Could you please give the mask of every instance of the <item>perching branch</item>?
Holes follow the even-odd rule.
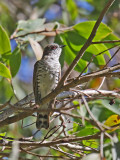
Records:
[[[29,142],[31,141],[28,142],[24,141],[26,142],[22,141],[18,141],[21,148],[22,147],[36,146],[41,147],[48,147],[53,146],[59,144],[66,143],[75,142],[83,140],[96,139],[100,136],[100,133],[97,133],[97,134],[86,136],[81,137],[77,137],[73,138],[71,137],[65,138],[67,137],[53,141],[50,141],[41,143],[40,141],[36,142]],[[14,142],[10,141],[6,141],[6,144],[4,145],[8,146],[12,146],[12,143]],[[0,145],[1,146],[3,146],[2,142]]]
[[[113,77],[111,76],[116,77],[114,76],[118,77],[120,76],[120,72],[112,72],[119,69],[120,69],[120,64],[116,64],[118,65],[115,65],[109,68],[104,69],[91,73],[85,75],[78,78],[77,78],[71,82],[67,84],[61,88],[56,88],[53,92],[49,94],[41,100],[41,105],[42,105],[47,102],[54,98],[60,93],[64,91],[66,91],[70,89],[68,88],[72,88],[80,84],[87,82],[92,78],[92,79],[100,77]],[[7,109],[0,114],[0,121],[2,121],[4,122],[2,122],[5,126],[6,123],[4,120],[15,112],[15,109],[13,108],[9,108]],[[22,100],[18,102],[13,106],[15,107],[21,107],[25,105],[26,106],[30,105],[31,97],[33,98],[33,94],[30,95],[26,97]],[[16,121],[17,120],[23,119],[24,118],[32,114],[33,113],[20,113],[18,117],[20,118],[17,118],[17,115],[13,117],[10,117],[8,120],[8,122],[12,122],[12,123]],[[33,112],[35,112],[34,109]],[[0,124],[1,126],[1,123]]]

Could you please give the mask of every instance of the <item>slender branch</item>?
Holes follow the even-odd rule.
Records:
[[[103,147],[104,136],[104,132],[101,132],[100,139],[100,154],[101,160],[105,159],[104,158]]]
[[[116,51],[108,61],[106,64],[103,68],[106,68],[109,63],[115,56],[119,51],[120,50],[120,46]],[[97,88],[100,89],[105,81],[106,77],[103,77],[102,81],[99,87]]]
[[[76,97],[77,99],[78,95],[80,97],[82,95],[90,96],[95,97],[99,95],[102,97],[109,96],[113,98],[113,97],[118,98],[120,98],[120,95],[117,90],[115,91],[98,90],[91,89],[87,89],[85,90],[81,90],[71,91],[67,91],[62,93],[58,95],[58,99],[70,97]],[[21,110],[25,111],[24,113],[20,113],[14,116],[7,118],[7,119],[0,122],[0,127],[16,122],[27,117],[28,116],[33,115],[31,114],[35,111],[31,109],[33,108],[30,107],[26,109],[21,106]],[[50,110],[54,112],[59,112],[63,114],[65,114],[71,116],[75,118],[82,118],[82,117],[75,115],[72,114],[64,111],[67,109],[67,110],[71,108],[72,107],[68,108],[63,108],[62,105],[60,109],[56,109]],[[87,120],[89,121],[89,119],[84,119]],[[41,110],[40,108],[38,111],[40,110],[41,112]],[[42,110],[42,111],[46,111],[44,110]],[[61,98],[60,96],[61,94]]]
[[[72,70],[73,70],[80,58],[82,58],[82,57],[86,50],[90,45],[92,42],[93,38],[94,38],[98,28],[104,16],[112,4],[115,0],[109,0],[108,2],[102,11],[98,19],[95,24],[91,33],[88,39],[81,49],[76,57],[72,63],[69,67],[60,81],[58,85],[58,88],[62,86],[64,83],[64,82],[70,74]]]
[[[107,41],[108,40],[105,41],[93,42],[90,44],[95,44],[108,43],[116,43],[120,42],[120,40],[109,40]]]
[[[85,105],[86,109],[91,117],[94,121],[99,129],[102,131],[103,131],[102,124],[98,121],[97,120],[94,116],[90,110],[90,109],[86,100],[84,96],[82,96],[82,99]]]
[[[114,77],[112,76],[117,77],[119,77],[120,73],[120,72],[112,72],[112,71],[120,69],[120,64],[116,65],[115,66],[100,70],[95,72],[89,73],[78,78],[77,78],[73,81],[67,84],[60,89],[57,90],[57,88],[55,92],[57,93],[58,90],[62,90],[60,91],[64,90],[68,90],[68,89],[76,86],[89,81],[91,78],[94,79],[100,77]]]
[[[27,113],[27,112],[23,113],[20,113],[17,115],[10,117],[9,117],[4,120],[0,122],[0,127],[4,126],[5,125],[11,124],[23,119],[33,114],[30,112]]]
[[[10,153],[6,153],[0,152],[0,158],[1,156],[8,157],[9,157]],[[1,160],[2,160],[2,159],[1,158]]]
[[[15,108],[19,107],[23,106],[21,107],[25,106],[24,107],[28,105],[30,105],[31,100],[34,99],[34,94],[32,93],[28,95],[19,101],[15,104],[14,103],[14,107],[17,107]],[[4,120],[14,113],[16,110],[13,108],[7,108],[9,109],[5,109],[0,115],[0,122]],[[20,120],[19,117],[14,118]],[[21,117],[22,115],[25,119],[24,115],[21,114]],[[30,114],[32,113],[28,114],[28,115],[32,115]],[[12,120],[10,119],[9,119],[10,121]],[[27,114],[26,112],[25,114]]]
[[[53,141],[43,142],[45,143],[35,142],[27,142],[25,141],[26,142],[20,141],[18,141],[21,148],[22,147],[36,146],[41,147],[49,147],[55,145],[64,143],[68,143],[75,142],[83,140],[96,139],[98,139],[100,137],[100,133],[97,133],[97,134],[86,136],[81,137],[77,137],[73,138],[74,137],[69,137],[65,138],[67,137]],[[6,146],[12,146],[12,143],[14,142],[10,141],[6,141],[5,147]],[[0,146],[2,146],[4,145],[0,143]]]
[[[116,46],[113,46],[101,52],[96,55],[93,54],[91,58],[86,66],[82,71],[79,76],[80,77],[88,67],[91,63],[92,61],[93,63],[94,58],[104,53],[105,52],[118,46],[119,45],[114,45]],[[105,68],[105,67],[104,66],[104,68]]]
[[[52,145],[51,148],[67,156],[72,160],[72,158],[73,160],[75,156],[76,158],[76,156],[73,155],[62,150],[63,149],[53,147]],[[79,157],[77,157],[77,158],[78,158]]]
[[[58,89],[54,89],[56,90],[54,91],[46,96],[46,97],[41,100],[41,105],[47,102],[51,99],[55,98],[59,93],[65,91],[65,90],[69,90],[69,88],[71,88],[83,83],[88,82],[91,78],[93,79],[99,77],[103,77],[105,76],[110,77],[115,76],[113,77],[120,75],[120,72],[111,72],[118,69],[120,69],[120,64],[116,64],[118,65],[112,66],[112,67],[101,70],[94,72],[90,73],[80,77],[81,78],[77,78],[70,83],[69,83],[63,87]],[[2,122],[1,121],[0,126],[2,125],[6,125],[11,123],[9,122],[13,123],[18,120],[20,120],[32,114],[31,112],[29,113],[20,113],[20,114],[13,117],[9,117],[9,116],[15,112],[15,109],[9,108],[4,111],[4,112],[0,114],[0,119]],[[20,107],[25,106],[26,102],[28,106],[28,101],[30,104],[31,98],[32,97],[34,97],[32,92],[32,94],[31,94],[23,99],[17,103],[16,102],[15,107]],[[119,96],[119,94],[115,93],[112,95],[120,97]],[[32,111],[35,112],[35,110]],[[9,118],[7,118],[8,116]]]
[[[17,30],[11,35],[10,39],[16,39],[22,37],[24,37],[31,34],[38,34],[48,36],[56,36],[56,34],[59,34],[63,32],[68,30],[72,30],[74,28],[70,27],[66,27],[64,28],[60,28],[56,30],[50,30],[52,31],[45,29],[47,28],[42,29],[38,31],[35,31],[24,34],[22,34],[18,36],[16,36],[16,35],[18,31]]]
[[[73,144],[67,143],[64,144],[65,143],[58,145],[60,146],[65,146],[66,148],[71,149],[71,148],[76,150],[80,150],[91,151],[91,150],[94,151],[98,152],[98,150],[94,148],[87,147],[81,146],[77,144]]]
[[[105,68],[113,58],[119,51],[120,50],[120,46],[116,51],[108,61],[104,67]]]
[[[2,110],[4,108],[9,105],[12,98],[12,96],[6,103],[2,104],[0,104],[0,110]]]
[[[66,157],[62,156],[58,156],[46,155],[42,155],[28,151],[27,151],[22,148],[20,148],[21,150],[22,151],[28,154],[38,157],[44,157],[49,158],[47,157],[52,158],[60,158],[61,159]]]
[[[106,77],[103,77],[103,78],[98,88],[99,91],[103,85],[105,81]]]

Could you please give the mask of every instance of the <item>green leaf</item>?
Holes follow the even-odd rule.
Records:
[[[6,32],[2,27],[1,25],[0,28],[0,54],[11,54],[11,50],[10,41],[8,36]]]
[[[96,55],[102,52],[104,53],[101,54],[100,55],[95,57],[93,61],[96,65],[105,65],[106,63],[103,55],[105,54],[109,56],[110,58],[111,56],[109,52],[108,50],[107,52],[107,47],[103,44],[98,44],[100,45],[95,44],[97,45],[90,45],[86,51],[82,58],[83,59],[89,62],[92,56],[95,55]],[[103,51],[104,51],[106,52],[104,52]]]
[[[78,14],[78,10],[75,2],[73,1],[75,0],[66,0],[66,6],[69,12],[72,19],[73,20],[75,20],[77,18]]]
[[[17,28],[18,32],[17,31],[16,37],[19,37],[18,40],[27,41],[28,41],[28,39],[29,37],[35,40],[35,41],[39,41],[43,40],[45,36],[43,35],[42,35],[35,33],[32,32],[39,32],[44,30],[45,28],[44,24],[45,20],[44,17],[43,19],[39,19],[33,20],[24,21],[22,20],[18,22],[18,24]]]
[[[83,145],[88,146],[92,148],[99,148],[99,143],[97,139],[91,139],[89,140],[84,140],[82,141]],[[90,159],[88,158],[87,160],[91,160],[91,158]],[[94,160],[96,160],[95,158]],[[93,157],[92,159],[93,160]]]
[[[0,103],[4,104],[5,102],[5,100],[9,100],[13,95],[14,97],[14,93],[12,88],[11,85],[10,81],[6,78],[2,78],[1,76],[0,85],[0,91],[2,91],[2,94],[0,94]],[[0,111],[3,112],[3,110]],[[8,137],[8,132],[7,135]]]
[[[9,70],[5,65],[0,62],[0,75],[7,78],[11,78],[11,75]]]
[[[112,112],[120,115],[120,112],[118,104],[116,104],[110,105],[108,100],[95,100],[97,101],[93,101],[92,104],[102,105],[100,106],[103,107],[104,107],[109,110],[112,111]]]
[[[38,42],[38,41],[42,41],[45,37],[44,35],[32,34],[28,34],[30,35],[27,35],[23,37],[19,37],[19,40],[23,40],[21,41],[26,42],[30,39],[28,38],[31,38]]]
[[[21,56],[20,49],[18,47],[12,52],[12,56],[11,54],[9,61],[11,73],[12,77],[14,77],[17,73],[19,70],[19,69],[21,62]]]
[[[109,40],[113,40],[111,41],[116,40],[120,40],[120,38],[119,38],[115,35],[112,33],[110,34],[106,37],[103,39],[102,40],[102,41]],[[108,48],[114,47],[116,44],[120,45],[120,42],[115,42],[117,43],[105,43],[105,46]]]
[[[4,133],[0,133],[0,136],[5,136],[6,134],[6,132],[2,132]],[[2,139],[4,139],[0,137],[0,141]]]
[[[89,105],[91,108],[92,113],[93,113],[97,120],[101,121],[101,122],[105,121],[108,117],[114,114],[116,114],[120,115],[119,103],[116,102],[115,104],[111,105],[108,103],[111,101],[107,100],[94,100],[96,101],[91,101],[90,100]]]
[[[78,105],[79,107],[79,102],[76,100],[75,100],[71,102],[75,105]]]
[[[89,38],[87,37],[89,37],[96,22],[94,21],[86,21],[88,22],[84,22],[77,24],[74,26],[73,27],[79,34],[80,35],[87,39]],[[104,38],[109,35],[112,31],[108,26],[103,23],[101,23],[93,40],[93,41],[100,40]]]
[[[18,31],[19,35],[20,35],[34,31],[40,30],[40,27],[44,24],[45,20],[44,18],[42,19],[28,20],[27,21],[23,20],[20,20],[18,23],[17,29],[19,32]]]
[[[110,106],[109,101],[105,100],[102,100],[102,103],[105,108],[113,112],[114,113],[119,114],[120,116],[120,111],[119,106],[115,104],[111,105]]]
[[[68,63],[66,64],[71,64],[82,47],[86,41],[86,39],[80,35],[75,31],[68,31],[63,34],[60,34],[60,35],[62,39],[63,43],[67,45],[64,50],[64,51],[65,57],[64,55],[65,61]],[[110,54],[108,50],[107,52],[107,47],[103,44],[94,44],[93,46],[93,44],[89,46],[83,56],[82,59],[80,59],[76,67],[75,66],[75,70],[79,71],[79,72],[83,70],[85,67],[87,63],[88,62],[89,62],[92,56],[92,55],[96,55],[102,52],[103,52],[102,54],[98,56],[95,57],[93,63],[95,63],[97,65],[105,65],[106,63],[103,55],[106,54],[110,57]],[[85,73],[87,71],[86,69]],[[102,51],[106,51],[104,52]]]
[[[68,32],[64,32],[66,33],[60,35],[63,42],[63,44],[67,45],[66,46],[64,50],[65,57],[64,55],[65,60],[69,66],[72,63],[78,53],[82,46],[83,41],[85,41],[85,39],[84,38],[79,36],[77,33],[78,32],[72,31]],[[82,59],[81,58],[75,68],[75,70],[79,72],[83,70],[86,66],[87,62],[84,60]]]
[[[100,131],[96,128],[94,127],[90,127],[86,128],[88,127],[85,128],[80,130],[80,132],[78,132],[76,136],[81,136],[79,137],[84,136],[91,135],[96,133]]]

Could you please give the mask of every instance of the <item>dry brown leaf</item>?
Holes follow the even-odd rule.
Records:
[[[40,60],[42,58],[43,54],[43,50],[39,43],[34,40],[31,38],[29,38],[29,41],[32,48],[35,54],[37,60]]]

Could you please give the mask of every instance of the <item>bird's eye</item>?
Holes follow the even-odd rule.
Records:
[[[57,48],[56,46],[51,46],[52,51],[53,50]]]

